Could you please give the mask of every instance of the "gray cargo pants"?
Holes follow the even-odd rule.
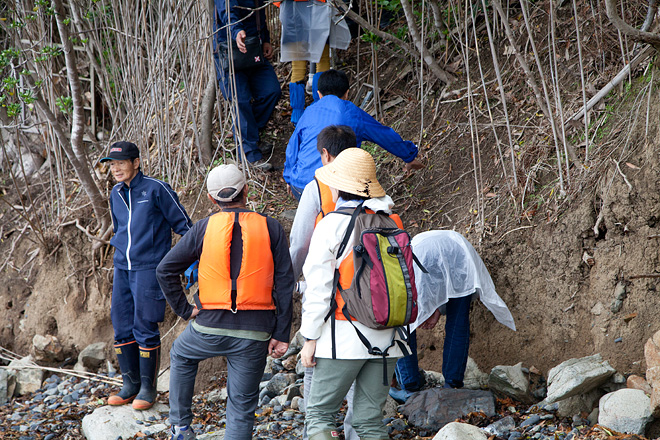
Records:
[[[190,323],[175,341],[170,352],[170,424],[175,425],[189,425],[194,417],[191,409],[194,385],[199,362],[205,359],[218,356],[225,356],[227,361],[227,386],[228,398],[226,412],[226,423],[225,440],[247,440],[251,439],[259,393],[259,384],[264,372],[268,345],[268,341],[259,341],[228,336],[213,335],[197,332]]]

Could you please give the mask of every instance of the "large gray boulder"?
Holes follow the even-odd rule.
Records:
[[[650,404],[651,400],[643,391],[634,389],[623,389],[607,394],[600,399],[599,406],[598,424],[607,427],[619,432],[631,434],[643,434],[646,426],[652,419],[651,409]]]
[[[108,343],[102,342],[98,342],[89,345],[84,349],[81,352],[78,357],[78,362],[77,367],[81,366],[92,371],[97,371],[106,359],[105,351]]]
[[[604,383],[615,373],[615,369],[608,362],[603,360],[600,354],[593,355],[581,358],[568,360],[551,369],[548,375],[548,392],[545,402],[551,403],[593,390]]]
[[[522,370],[522,362],[512,366],[497,366],[492,369],[488,379],[488,385],[490,390],[501,395],[507,396],[524,403],[532,403],[534,400],[529,393],[529,379]]]
[[[36,392],[41,387],[43,380],[43,371],[35,364],[31,355],[17,360],[11,361],[8,367],[11,371],[8,374],[15,374],[16,382],[15,395],[23,395]]]
[[[477,390],[486,388],[488,384],[489,375],[486,373],[481,371],[475,361],[470,357],[467,359],[466,368],[464,376],[464,388],[468,389]]]
[[[64,349],[56,336],[52,335],[38,335],[38,334],[33,337],[32,344],[33,344],[32,349],[34,355],[37,361],[50,363],[64,360]]]
[[[595,405],[604,393],[597,389],[590,390],[591,391],[564,399],[557,402],[557,415],[561,417],[570,417],[583,412],[591,413]]]
[[[399,412],[405,416],[411,424],[424,430],[437,431],[447,424],[472,412],[483,412],[490,417],[495,415],[495,400],[491,391],[442,388],[432,388],[417,393],[410,397],[405,404],[399,407]]]
[[[161,413],[167,413],[169,410],[168,406],[157,402],[151,409],[142,411],[134,410],[131,405],[113,406],[106,406],[100,407],[84,417],[82,421],[82,428],[83,434],[87,440],[115,440],[119,437],[126,438],[132,437],[141,432],[146,435],[155,434],[163,431],[169,428],[166,418],[161,418]],[[151,417],[162,421],[154,424],[150,421]],[[139,419],[140,424],[136,423]]]
[[[466,423],[451,422],[443,427],[434,437],[433,440],[487,440],[488,437],[477,427]]]

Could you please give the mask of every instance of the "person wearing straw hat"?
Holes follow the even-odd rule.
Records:
[[[316,225],[325,215],[335,210],[335,205],[329,187],[314,178],[305,188],[302,194],[291,229],[289,238],[290,244],[289,249],[293,265],[294,279],[298,280],[302,272],[302,267],[307,256],[312,235]],[[332,162],[340,152],[348,148],[357,148],[356,135],[350,127],[342,125],[330,125],[322,130],[318,135],[317,146],[324,166]],[[344,435],[346,440],[355,440],[359,438],[352,427],[353,412],[352,407],[353,391],[346,396],[348,405],[344,421]],[[314,369],[305,367],[303,397],[308,401]],[[305,282],[301,281],[297,285],[297,289],[303,296]],[[303,440],[308,440],[305,428],[302,434]]]
[[[108,397],[108,404],[115,406],[131,403],[135,410],[146,410],[154,405],[157,394],[157,382],[160,360],[160,335],[158,323],[163,321],[166,305],[155,274],[155,268],[171,247],[173,229],[179,235],[185,235],[193,225],[177,195],[167,183],[144,175],[140,170],[140,149],[132,142],[120,141],[112,144],[108,155],[100,159],[101,163],[109,162],[110,171],[117,183],[113,188],[109,198],[114,234],[110,243],[115,249],[113,260],[114,268],[111,308],[111,318],[115,335],[115,349],[122,375],[123,385],[120,391]]]
[[[382,409],[387,399],[389,384],[383,384],[383,357],[370,355],[350,322],[338,318],[335,322],[336,357],[332,352],[333,347],[331,321],[325,319],[331,309],[331,302],[335,270],[348,255],[353,246],[346,246],[347,251],[340,255],[336,254],[352,216],[333,212],[325,216],[317,225],[312,237],[307,258],[303,267],[303,273],[307,282],[303,303],[302,321],[300,333],[306,340],[300,355],[304,367],[315,367],[305,421],[309,440],[336,439],[335,416],[351,385],[355,381],[353,426],[361,439],[389,439],[386,427],[382,423]],[[316,177],[330,187],[337,209],[355,207],[362,203],[365,208],[375,212],[391,213],[393,202],[377,180],[375,163],[370,153],[358,148],[348,148],[340,153],[333,162],[317,170]],[[388,346],[392,341],[392,331],[371,329],[356,321],[352,322],[374,346]],[[393,344],[386,359],[387,371],[393,372],[396,359],[403,355],[398,344]]]
[[[248,189],[244,175],[234,164],[219,166],[210,171],[207,180],[208,198],[220,208],[219,212],[196,223],[188,233],[163,259],[157,269],[157,276],[166,298],[175,313],[183,319],[192,320],[173,344],[170,354],[170,421],[172,425],[172,440],[190,440],[196,437],[190,426],[193,416],[191,409],[195,379],[199,362],[210,357],[225,356],[227,360],[227,382],[228,396],[225,437],[234,440],[251,439],[261,380],[268,354],[275,358],[282,357],[288,348],[292,314],[292,296],[294,282],[286,235],[281,225],[274,219],[246,208]],[[188,304],[179,276],[199,259],[198,276],[199,290],[195,297],[195,305]]]

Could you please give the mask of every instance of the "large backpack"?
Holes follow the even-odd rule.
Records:
[[[352,236],[356,237],[352,251],[353,257],[354,274],[349,286],[341,286],[339,267],[335,271],[331,307],[326,319],[331,318],[332,334],[332,355],[336,359],[335,328],[335,311],[338,307],[335,292],[339,291],[345,303],[341,313],[352,324],[358,336],[370,354],[383,357],[384,363],[390,348],[397,343],[406,356],[408,352],[405,343],[410,333],[408,325],[417,319],[417,292],[414,278],[413,261],[422,267],[414,255],[410,243],[410,235],[404,230],[399,228],[390,216],[383,212],[369,213],[361,204],[354,208],[341,208],[335,212],[352,216],[336,256],[342,256]],[[393,329],[391,344],[385,348],[374,347],[353,323],[354,319],[371,329]],[[384,370],[384,383],[387,384],[386,370]],[[394,340],[398,333],[401,340]]]

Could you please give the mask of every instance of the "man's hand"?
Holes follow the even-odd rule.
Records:
[[[288,195],[292,197],[292,198],[296,198],[293,195],[292,190],[290,184],[287,184],[287,191]]]
[[[414,159],[414,160],[408,163],[404,166],[404,170],[409,173],[413,172],[414,170],[418,170],[424,168],[424,166],[421,161],[417,160],[419,159]]]
[[[239,51],[243,53],[247,53],[247,49],[245,44],[246,34],[245,30],[240,30],[242,31],[239,31],[236,37],[236,41]]]
[[[271,60],[273,55],[273,50],[271,44],[267,42],[264,42],[262,46],[263,53],[266,59]]]
[[[316,340],[307,340],[304,345],[300,353],[301,355],[301,362],[304,367],[310,368],[316,365],[315,358]]]
[[[279,341],[275,339],[271,339],[268,346],[268,354],[273,358],[279,358],[285,354],[288,348],[289,343]]]
[[[197,306],[194,306],[193,310],[189,318],[187,319],[191,320],[195,318],[198,314],[199,312],[199,308],[198,310]]]
[[[440,316],[440,311],[438,308],[426,321],[419,326],[419,328],[426,329],[430,329],[434,328],[438,321]]]

